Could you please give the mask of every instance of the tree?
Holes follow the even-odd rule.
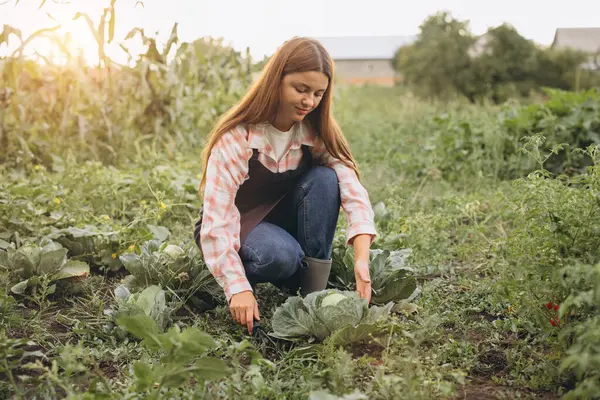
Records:
[[[413,45],[400,48],[396,53],[393,64],[395,69],[404,76],[404,81],[415,89],[415,93],[429,97],[447,97],[454,94],[461,94],[473,102],[484,99],[490,99],[496,103],[501,103],[512,97],[526,97],[544,87],[572,90],[585,89],[600,85],[600,71],[593,69],[593,57],[584,53],[568,49],[541,49],[534,42],[521,36],[516,29],[508,24],[503,24],[488,30],[485,34],[476,39],[468,32],[468,22],[455,20],[446,11],[429,16],[420,27],[420,35]]]
[[[417,40],[411,45],[400,48],[395,55],[394,65],[404,77],[404,81],[409,85],[417,87],[419,92],[428,96],[445,96],[454,94],[459,91],[469,79],[468,74],[470,63],[468,51],[475,41],[468,29],[468,22],[456,20],[447,12],[441,12],[428,17],[420,27],[420,34]]]
[[[480,54],[472,54],[472,60],[471,67],[473,71],[473,78],[477,85],[470,85],[471,91],[463,94],[479,97],[488,97],[497,103],[505,101],[508,97],[521,96],[527,96],[536,86],[536,74],[538,70],[537,59],[538,50],[533,42],[522,37],[512,26],[504,24],[489,30],[480,40],[486,39]]]
[[[584,52],[571,49],[551,49],[541,50],[538,55],[538,85],[557,88],[565,90],[574,90],[585,89],[600,85],[600,73],[597,71],[592,71],[582,68],[589,60],[589,56]]]

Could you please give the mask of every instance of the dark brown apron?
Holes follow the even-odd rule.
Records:
[[[296,169],[280,173],[273,173],[260,163],[258,150],[253,149],[253,154],[248,163],[248,172],[249,178],[240,186],[235,199],[235,204],[241,215],[240,244],[243,244],[248,235],[277,205],[290,191],[294,189],[299,178],[313,166],[311,149],[307,146],[302,145],[302,159]],[[203,205],[200,211],[200,219],[195,223],[194,238],[196,243],[201,250],[200,234],[203,212]]]

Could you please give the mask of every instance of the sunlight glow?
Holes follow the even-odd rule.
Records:
[[[88,65],[98,65],[99,59],[99,46],[94,35],[104,9],[108,4],[108,0],[83,3],[48,3],[41,9],[33,8],[34,3],[24,3],[18,6],[17,11],[22,12],[25,7],[31,8],[30,18],[27,24],[15,27],[22,30],[23,41],[25,40],[38,29],[58,27],[58,29],[35,38],[25,46],[24,55],[28,57],[37,58],[58,64],[65,64],[70,60],[78,63],[83,62]],[[108,23],[105,24],[104,53],[113,60],[119,63],[127,63],[127,56],[119,46],[120,44],[129,45],[123,42],[124,34],[117,29],[112,44],[105,43],[108,37]],[[11,39],[10,46],[0,49],[0,54],[5,55],[10,54],[19,47],[18,39]],[[127,19],[127,15],[131,13],[130,7],[126,5],[123,10],[117,11],[117,21],[120,18]],[[90,17],[93,27],[90,27],[84,13]],[[74,18],[80,13],[77,19]]]
[[[70,18],[61,22],[60,35],[63,39],[65,45],[72,57],[82,56],[86,63],[94,65],[98,63],[98,45],[84,18],[82,17],[76,20]]]
[[[52,24],[45,27],[47,28],[59,26],[56,30],[49,32],[35,38],[27,44],[24,50],[24,55],[30,57],[40,58],[52,63],[60,64],[64,64],[70,59],[77,59],[91,65],[98,64],[98,45],[85,20],[81,18],[74,20],[71,18],[61,18],[53,17]],[[15,51],[18,46],[15,39],[11,51]],[[23,40],[27,40],[28,35],[24,35]]]

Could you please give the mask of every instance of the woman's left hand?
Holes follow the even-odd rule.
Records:
[[[371,294],[371,284],[369,268],[369,263],[365,261],[356,261],[354,269],[355,275],[356,285],[357,291],[360,297],[367,300],[370,304]]]

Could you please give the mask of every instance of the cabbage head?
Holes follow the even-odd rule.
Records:
[[[308,294],[305,298],[297,297],[291,297],[275,311],[271,322],[273,331],[272,336],[287,340],[298,340],[304,338],[311,338],[322,341],[328,338],[337,344],[344,344],[363,340],[378,329],[378,322],[388,317],[393,304],[391,302],[384,306],[371,306],[354,291],[342,291],[334,289],[329,289]]]

